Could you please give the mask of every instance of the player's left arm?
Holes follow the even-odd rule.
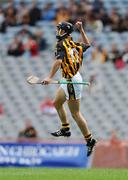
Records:
[[[82,27],[82,22],[78,21],[77,21],[75,25],[80,32],[81,35],[84,43],[86,47],[87,50],[91,45],[89,40],[87,36],[85,31],[84,30],[83,25]]]

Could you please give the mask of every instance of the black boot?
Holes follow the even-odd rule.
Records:
[[[97,140],[92,138],[89,140],[88,141],[86,147],[87,145],[87,156],[90,156],[92,153],[96,144]]]
[[[56,137],[64,136],[65,137],[70,137],[71,135],[70,129],[68,128],[63,128],[59,130],[55,132],[54,132],[50,134]]]

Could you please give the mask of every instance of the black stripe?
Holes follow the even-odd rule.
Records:
[[[67,88],[69,96],[69,100],[75,100],[76,99],[75,92],[73,84],[67,84]]]
[[[68,123],[64,124],[61,125],[63,126],[68,126],[70,124]]]
[[[86,136],[85,137],[85,138],[89,138],[93,135],[90,134]]]
[[[79,69],[80,65],[80,63],[77,63],[77,71]]]

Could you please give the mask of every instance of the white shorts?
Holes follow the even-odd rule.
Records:
[[[66,95],[66,99],[69,100],[80,99],[81,97],[81,96],[83,85],[79,84],[61,84],[61,86],[60,86],[64,91]],[[77,72],[77,74],[72,77],[71,80],[73,82],[82,82],[82,78],[79,72]],[[63,80],[66,80],[64,77]]]

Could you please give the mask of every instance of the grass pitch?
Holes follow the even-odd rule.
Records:
[[[53,168],[0,168],[0,180],[128,180],[128,170],[124,169],[74,169],[76,168],[72,169],[60,168],[61,169]]]

